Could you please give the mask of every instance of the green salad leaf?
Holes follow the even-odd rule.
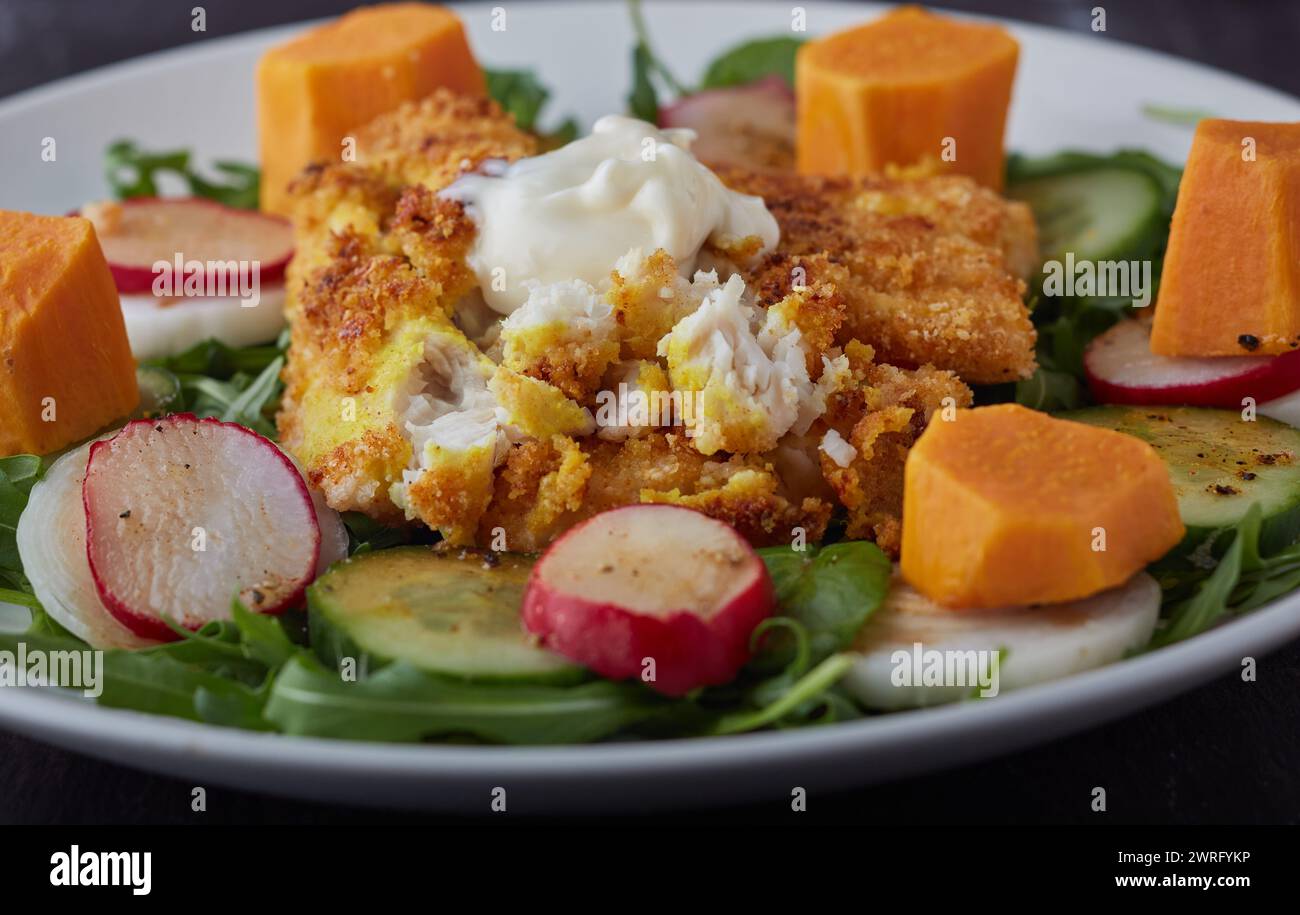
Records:
[[[677,96],[689,95],[690,91],[673,74],[664,62],[653,50],[641,6],[640,0],[628,0],[627,5],[635,38],[632,54],[632,86],[627,101],[629,112],[635,117],[654,123],[658,123],[659,103],[656,81],[667,91]]]
[[[43,465],[40,457],[28,453],[0,458],[0,589],[15,592],[15,599],[19,594],[30,594],[31,588],[23,572],[15,538],[19,519],[26,506],[31,489],[43,471]],[[12,603],[26,603],[22,600],[13,599]],[[8,599],[0,595],[0,600]]]
[[[708,66],[701,82],[700,89],[724,88],[748,84],[772,75],[780,76],[792,89],[795,81],[794,74],[795,56],[804,39],[790,36],[775,36],[743,42],[729,49],[713,60]]]
[[[105,177],[116,199],[161,196],[158,179],[163,175],[170,175],[185,187],[189,195],[206,198],[236,208],[257,209],[259,204],[260,172],[255,166],[224,160],[215,161],[211,167],[221,176],[216,180],[205,179],[192,167],[191,154],[187,149],[156,152],[142,150],[133,141],[124,139],[111,143],[105,153]]]
[[[639,0],[628,0],[627,5],[635,39],[632,52],[632,85],[627,98],[628,111],[635,117],[654,123],[658,123],[661,90],[679,99],[701,91],[744,85],[775,75],[793,89],[795,56],[803,40],[786,34],[749,40],[728,48],[708,64],[699,86],[690,87],[678,80],[653,48]]]
[[[276,436],[274,417],[283,388],[280,376],[288,343],[287,333],[282,333],[276,344],[234,348],[211,339],[199,343],[179,355],[142,362],[140,375],[147,373],[149,389],[174,385],[180,396],[168,401],[167,410],[171,412],[190,412],[203,417],[214,417],[246,426],[273,440]]]
[[[711,726],[708,732],[717,735],[732,734],[755,730],[772,725],[789,724],[792,716],[802,717],[802,723],[826,722],[826,715],[814,720],[812,713],[824,704],[836,712],[830,720],[843,720],[848,709],[844,704],[843,697],[834,697],[828,693],[851,667],[854,659],[849,655],[842,653],[829,656],[805,675],[793,678],[783,677],[778,681],[782,687],[766,706],[753,710],[743,710],[722,714]]]
[[[1300,544],[1291,544],[1268,555],[1261,554],[1262,509],[1253,503],[1236,526],[1212,534],[1214,550],[1205,553],[1218,552],[1218,542],[1226,540],[1228,544],[1221,557],[1208,568],[1184,562],[1158,564],[1152,568],[1165,593],[1162,621],[1149,647],[1154,648],[1170,644],[1205,632],[1227,617],[1247,613],[1300,587]]]
[[[108,650],[103,651],[102,693],[97,700],[101,705],[255,730],[265,730],[269,727],[260,713],[265,701],[260,688],[254,688],[237,679],[173,657],[167,646],[140,651]],[[37,649],[47,652],[86,650],[86,644],[74,638],[30,631],[23,633],[0,632],[0,648],[16,653],[19,643],[26,643],[28,650]]]
[[[464,735],[498,743],[529,744],[583,742],[602,738],[670,709],[672,704],[638,684],[596,681],[568,687],[500,684],[478,685],[435,676],[399,661],[364,678],[349,682],[311,656],[298,655],[276,676],[266,716],[287,734],[374,740],[405,741]]]
[[[651,123],[658,123],[659,107],[658,95],[653,82],[654,67],[651,52],[645,44],[638,42],[634,48],[632,60],[633,84],[627,100],[629,112],[635,117]]]
[[[892,567],[890,560],[876,545],[865,541],[846,541],[822,547],[808,546],[804,551],[782,546],[761,548],[759,553],[772,577],[782,617],[800,624],[807,639],[808,662],[815,664],[847,646],[866,621],[882,603],[889,589]]]
[[[508,70],[484,69],[488,92],[504,111],[513,116],[516,124],[520,129],[538,134],[547,148],[559,147],[576,138],[578,131],[577,121],[573,118],[567,118],[553,130],[542,131],[539,124],[539,116],[551,94],[532,70]]]

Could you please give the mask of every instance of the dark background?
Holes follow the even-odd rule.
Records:
[[[1257,683],[1243,683],[1236,673],[1134,717],[1029,751],[941,774],[843,794],[813,797],[797,822],[1140,823],[1300,823],[1300,643],[1260,660]],[[0,96],[111,62],[190,41],[338,13],[358,4],[345,0],[0,0]],[[190,813],[190,784],[99,762],[0,731],[0,823],[362,823],[393,819],[416,822],[416,815],[302,804],[209,786],[207,813]],[[1094,5],[1106,7],[1108,37],[1188,57],[1300,95],[1300,2],[1293,0],[947,0],[937,5],[1086,31]],[[768,804],[680,814],[682,822],[779,821],[791,816],[787,796]],[[207,9],[207,34],[174,28],[174,16],[188,21],[190,7],[201,4]],[[1099,784],[1107,789],[1109,811],[1103,815],[1089,811],[1090,791]],[[495,0],[505,6],[527,0]]]
[[[0,97],[57,78],[149,52],[259,28],[333,15],[366,3],[361,0],[0,0]],[[1300,67],[1295,59],[1300,46],[1300,3],[1295,0],[934,0],[932,6],[1006,17],[1082,31],[1089,28],[1092,8],[1099,5],[1107,10],[1107,35],[1113,40],[1135,43],[1226,69],[1300,96]],[[195,34],[189,31],[190,9],[199,4],[207,10],[207,32]],[[508,6],[530,0],[491,0],[492,5]],[[732,4],[743,15],[744,1]]]

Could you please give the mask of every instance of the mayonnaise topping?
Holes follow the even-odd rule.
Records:
[[[689,152],[693,130],[659,130],[647,122],[611,114],[597,121],[591,134],[552,152],[510,163],[492,162],[479,174],[464,175],[441,193],[463,203],[479,230],[468,261],[478,278],[484,299],[496,312],[508,315],[528,299],[528,280],[548,283],[578,279],[598,287],[606,283],[613,263],[631,248],[664,249],[675,259],[683,275],[690,276],[705,241],[758,236],[767,250],[779,240],[778,226],[760,198],[731,191]]]

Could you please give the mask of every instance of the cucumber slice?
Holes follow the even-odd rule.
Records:
[[[359,669],[374,670],[397,659],[430,672],[476,680],[526,682],[572,682],[583,678],[585,671],[542,647],[523,630],[520,620],[521,599],[533,561],[521,555],[422,547],[403,547],[361,554],[334,566],[307,590],[312,649],[328,664],[337,668],[345,657],[355,659]]]
[[[1125,260],[1143,259],[1153,253],[1162,235],[1165,219],[1162,209],[1164,190],[1152,175],[1140,170],[1115,167],[1093,167],[1081,170],[1027,179],[1008,187],[1007,196],[1030,204],[1038,224],[1040,248],[1044,260],[1063,260],[1067,253],[1073,253],[1076,261]]]
[[[1167,465],[1188,535],[1175,551],[1180,553],[1196,547],[1217,530],[1237,524],[1253,502],[1260,505],[1264,519],[1260,546],[1266,554],[1294,542],[1300,532],[1300,430],[1263,417],[1245,422],[1238,411],[1187,407],[1105,406],[1058,414],[1061,418],[1092,424],[1135,436],[1151,444]]]

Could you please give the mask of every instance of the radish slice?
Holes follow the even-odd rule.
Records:
[[[349,534],[340,514],[329,506],[323,493],[311,485],[297,460],[288,452],[280,448],[282,455],[293,464],[308,487],[321,537],[320,553],[314,577],[318,577],[333,564],[347,557],[350,544]]]
[[[120,294],[120,303],[132,354],[139,361],[163,358],[181,353],[208,339],[216,339],[228,346],[236,348],[264,343],[275,339],[285,324],[284,312],[285,286],[281,284],[268,289],[264,285],[259,292],[260,301],[256,307],[242,307],[239,300],[228,297],[187,298],[180,302],[147,294]]]
[[[301,602],[304,589],[316,571],[322,539],[309,490],[295,467],[272,442],[242,426],[178,413],[163,419],[130,422],[114,438],[92,444],[83,491],[87,529],[87,556],[99,596],[111,613],[137,634],[162,640],[176,636],[164,622],[167,617],[193,631],[212,620],[228,618],[233,595],[257,612],[276,613]]]
[[[1277,356],[1216,357],[1212,358],[1165,357],[1150,352],[1150,327],[1146,323],[1126,319],[1093,340],[1085,352],[1084,366],[1090,389],[1095,399],[1103,403],[1142,405],[1191,405],[1241,409],[1243,397],[1253,397],[1257,404],[1272,400],[1300,388],[1300,350]]]
[[[97,236],[120,293],[152,293],[155,277],[153,265],[160,260],[173,265],[179,255],[182,261],[258,263],[259,283],[266,287],[280,282],[293,252],[293,233],[289,221],[262,213],[229,207],[204,198],[132,198],[117,204],[98,204],[84,208],[83,213],[95,223]]]
[[[979,673],[992,685],[992,654],[999,651],[996,688],[998,693],[1060,678],[1116,661],[1149,643],[1159,615],[1161,588],[1149,574],[1139,573],[1123,585],[1082,600],[1050,605],[980,610],[939,607],[896,575],[886,600],[855,638],[852,648],[858,657],[840,684],[869,709],[892,710],[959,701],[977,693]],[[951,662],[954,676],[937,676]]]
[[[347,558],[349,545],[349,535],[339,513],[328,506],[323,495],[319,490],[309,487],[309,492],[320,536],[320,548],[313,579],[324,573],[334,563]]]
[[[750,656],[750,639],[755,628],[774,611],[774,586],[762,561],[742,536],[724,523],[689,509],[667,505],[635,505],[607,511],[574,527],[550,547],[533,569],[523,599],[523,623],[547,647],[611,679],[638,677],[663,695],[678,696],[696,688],[730,682]]]
[[[696,132],[697,138],[691,147],[692,152],[703,162],[758,168],[794,168],[795,106],[793,93],[780,76],[770,76],[747,85],[731,88],[707,90],[686,96],[660,109],[660,127],[689,128]]]
[[[157,643],[138,635],[109,613],[100,600],[87,562],[85,541],[86,519],[82,496],[82,485],[91,446],[87,443],[57,459],[32,488],[27,506],[17,524],[16,541],[23,568],[42,607],[59,624],[95,648],[139,649]]]

